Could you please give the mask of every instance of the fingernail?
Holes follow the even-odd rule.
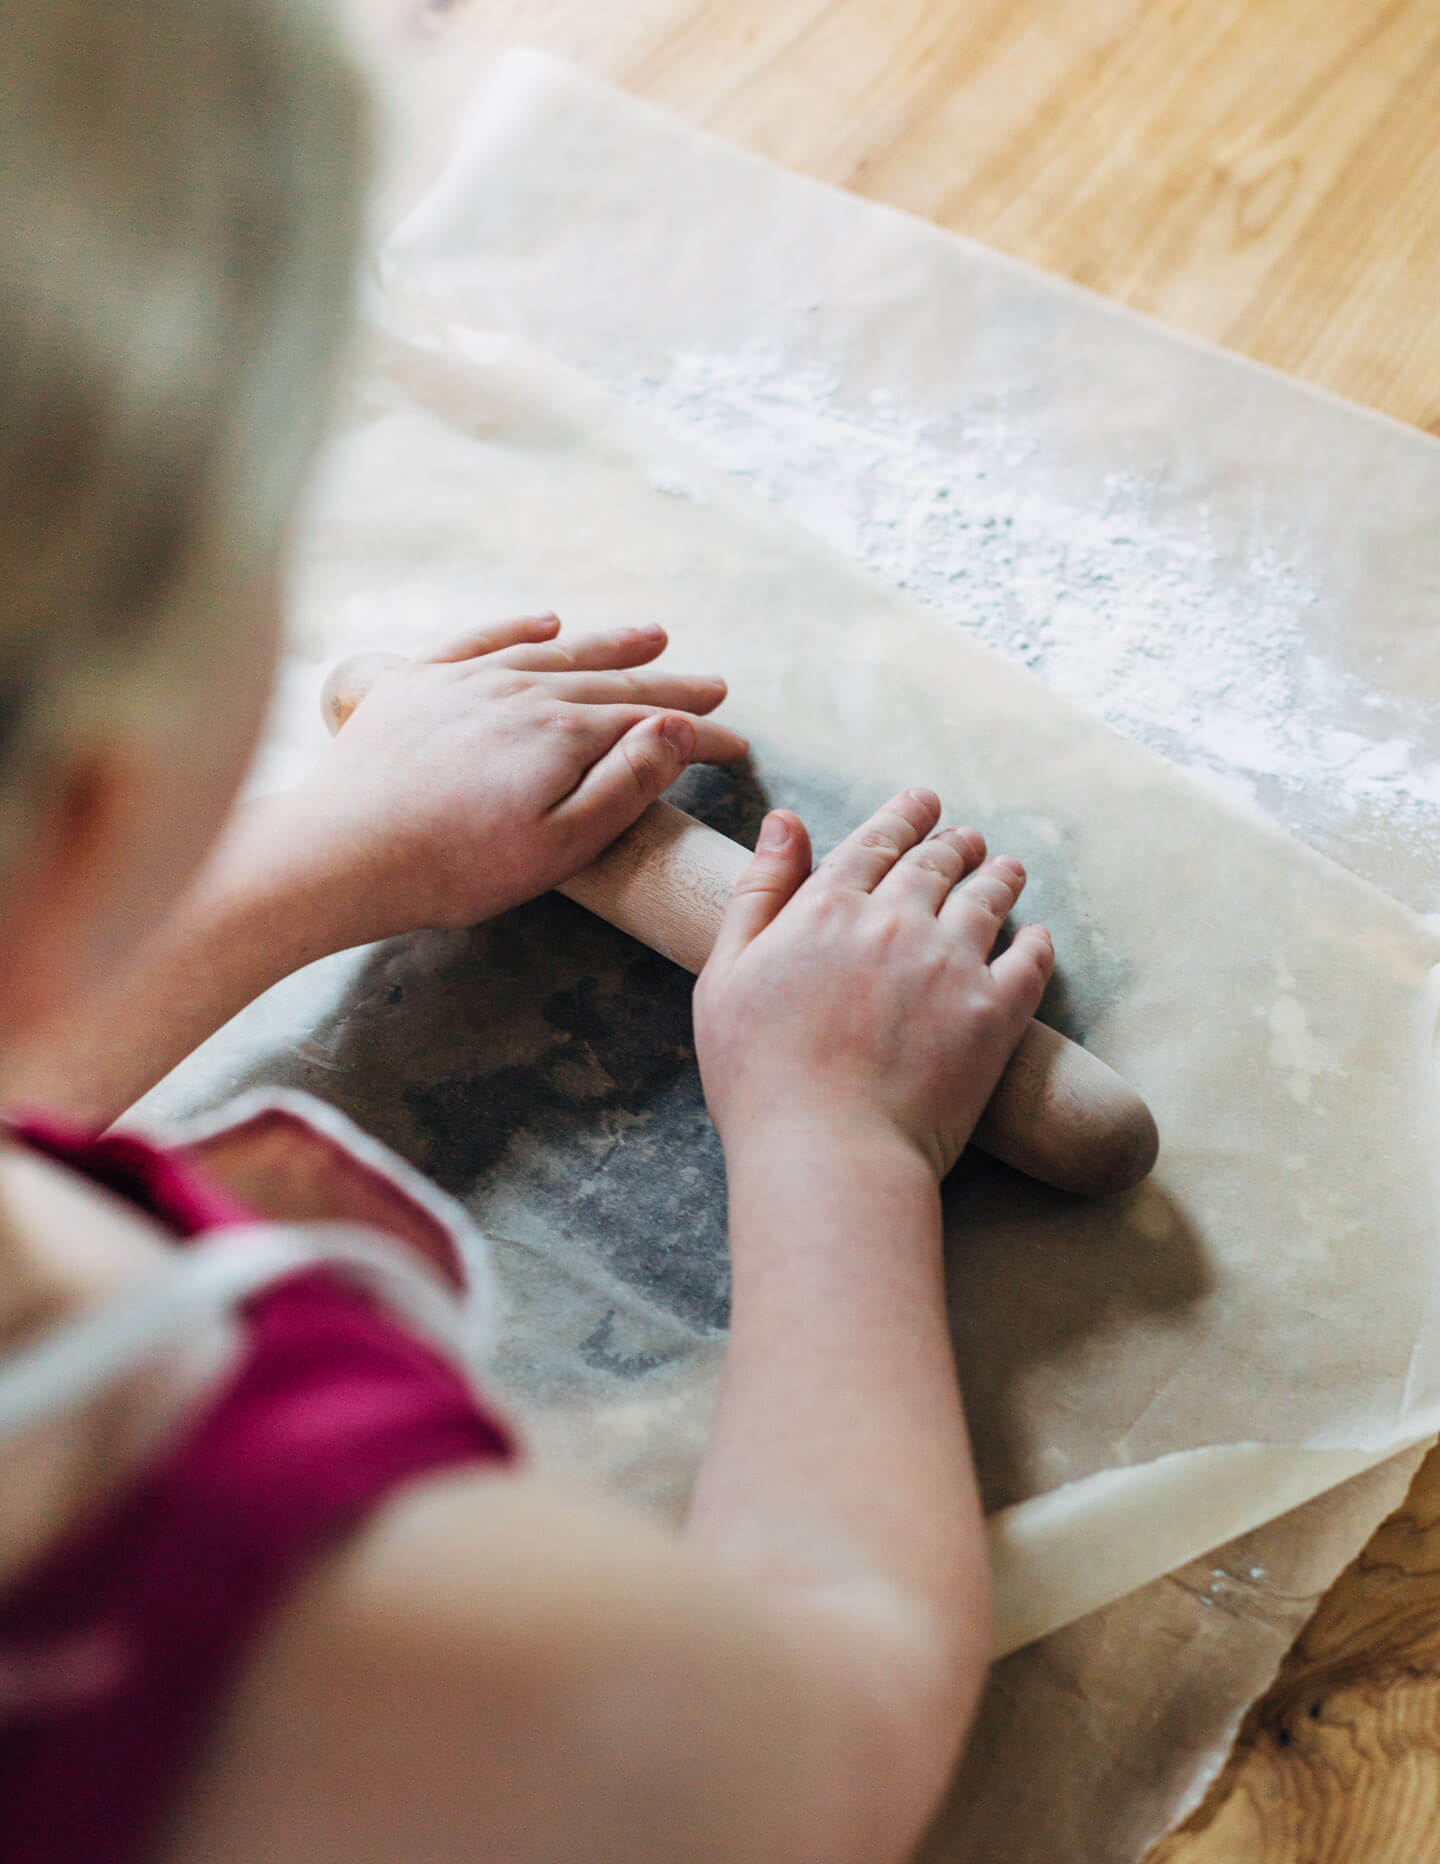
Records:
[[[662,737],[674,753],[681,759],[688,759],[695,746],[695,728],[687,719],[680,717],[668,717],[662,727]]]
[[[932,790],[922,787],[914,787],[907,792],[908,797],[922,807],[939,808],[939,798]]]
[[[790,837],[790,826],[784,817],[774,814],[769,814],[763,823],[757,845],[758,851],[767,853],[778,852],[786,846]]]
[[[636,636],[650,640],[664,639],[665,631],[658,623],[636,625],[633,631]]]

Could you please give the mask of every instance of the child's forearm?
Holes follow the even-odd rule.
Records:
[[[6,1060],[5,1093],[9,1104],[38,1104],[97,1128],[111,1122],[199,1044],[266,989],[305,964],[353,941],[346,936],[344,901],[336,873],[318,871],[307,857],[302,839],[290,834],[287,800],[279,795],[243,805],[175,913],[107,990]]]
[[[892,1673],[903,1688],[930,1692],[940,1752],[963,1733],[983,1680],[988,1654],[988,1583],[981,1512],[958,1390],[944,1300],[940,1204],[933,1172],[916,1149],[882,1128],[809,1126],[799,1121],[731,1143],[729,1162],[734,1283],[732,1327],[714,1433],[697,1484],[688,1531],[719,1559],[772,1589],[821,1602],[893,1639]]]

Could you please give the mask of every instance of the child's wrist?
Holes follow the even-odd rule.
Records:
[[[738,1289],[756,1276],[763,1282],[777,1273],[778,1255],[802,1265],[801,1276],[845,1274],[841,1261],[868,1262],[879,1252],[910,1260],[939,1260],[943,1237],[938,1171],[921,1146],[890,1121],[873,1113],[830,1106],[771,1116],[726,1137],[731,1256]]]
[[[319,846],[291,792],[280,792],[247,802],[238,809],[203,881],[213,917],[246,922],[247,935],[268,951],[278,978],[318,959],[368,940],[355,909],[368,890],[351,875],[347,878],[334,850]]]
[[[815,1162],[830,1171],[897,1174],[936,1186],[941,1173],[925,1146],[885,1112],[868,1103],[806,1095],[789,1102],[729,1110],[720,1131],[730,1175],[755,1163],[778,1166]]]

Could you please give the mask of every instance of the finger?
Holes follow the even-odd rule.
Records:
[[[641,706],[707,714],[722,702],[727,692],[726,682],[718,676],[694,675],[652,671],[605,670],[601,671],[553,674],[544,681],[549,691],[573,703],[633,703]]]
[[[681,709],[638,706],[586,706],[573,708],[575,715],[594,727],[594,743],[607,749],[638,724],[649,718],[673,714]],[[738,761],[748,754],[749,746],[745,738],[715,721],[686,714],[697,735],[691,761],[710,763],[726,763]]]
[[[682,773],[694,755],[698,733],[694,722],[683,715],[661,713],[644,718],[621,735],[611,748],[592,765],[576,787],[554,805],[550,813],[557,819],[600,836],[603,846],[623,832]]]
[[[528,643],[548,642],[558,633],[561,624],[557,615],[547,614],[503,620],[462,634],[421,658],[434,663],[452,663],[480,657]]]
[[[940,812],[940,802],[933,792],[923,788],[904,791],[880,809],[825,857],[816,873],[834,886],[870,892],[895,864],[897,860],[933,828]]]
[[[1004,856],[987,860],[950,892],[941,912],[942,922],[958,936],[970,942],[981,956],[988,955],[1002,926],[1025,887],[1026,877],[1023,865],[1012,857]]]
[[[633,667],[647,664],[663,651],[667,643],[665,631],[657,625],[608,630],[567,642],[548,642],[535,646],[517,646],[504,652],[502,663],[517,670],[560,673]]]
[[[875,889],[877,896],[897,904],[909,902],[937,915],[956,884],[978,867],[985,857],[985,841],[978,831],[967,828],[946,829],[920,842],[896,863]]]
[[[804,883],[811,872],[811,847],[808,832],[799,818],[787,810],[771,811],[764,820],[754,855],[739,879],[724,916],[714,952],[733,956],[769,925]]]
[[[1019,1018],[1028,1019],[1034,1016],[1054,969],[1055,957],[1053,942],[1047,928],[1035,925],[1021,927],[1009,948],[994,960],[990,967],[992,976],[1007,1002]]]

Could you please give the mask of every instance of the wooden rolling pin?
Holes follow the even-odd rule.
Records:
[[[1158,1132],[1148,1107],[1120,1076],[1092,1054],[1043,1024],[1032,1021],[976,1129],[973,1142],[1012,1167],[1062,1190],[1089,1195],[1120,1192],[1138,1184],[1152,1169],[1158,1152]],[[557,890],[694,974],[707,960],[737,879],[751,857],[748,850],[667,803],[655,802],[597,861]],[[329,730],[337,731],[377,679],[402,659],[396,654],[369,653],[343,661],[332,670],[321,697]]]

